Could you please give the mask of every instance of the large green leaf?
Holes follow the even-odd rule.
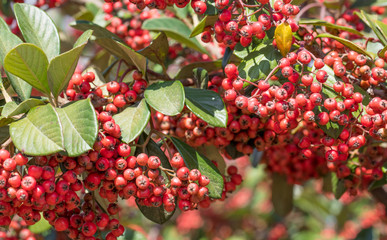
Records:
[[[32,5],[28,4],[14,4],[14,10],[17,21],[24,38],[27,42],[32,43],[36,45],[42,49],[47,55],[48,59],[52,59],[60,53],[60,40],[57,28],[50,17],[42,10]]]
[[[63,108],[56,108],[60,121],[63,132],[64,143],[64,147],[68,155],[72,157],[78,156],[86,152],[92,148],[97,136],[98,132],[98,123],[94,108],[89,98],[84,100],[74,102],[67,106]]]
[[[338,25],[330,23],[326,21],[319,19],[301,19],[298,24],[302,24],[316,26],[324,26],[328,28],[334,29],[341,30],[348,32],[353,33],[360,36],[362,36],[364,35],[360,32],[352,28]]]
[[[166,115],[170,116],[174,116],[178,114],[182,111],[184,107],[185,95],[183,86],[180,81],[157,81],[151,85],[145,90],[144,95],[146,101],[151,107],[160,112]]]
[[[0,32],[5,31],[6,31],[10,32],[10,28],[9,27],[3,18],[0,18]]]
[[[124,44],[111,38],[97,38],[96,40],[97,44],[104,48],[112,54],[116,56],[121,59],[125,60],[128,64],[136,66],[139,70],[145,73],[146,69],[147,59],[143,56]]]
[[[141,205],[136,201],[137,205],[144,216],[155,223],[162,224],[168,221],[173,215],[175,211],[171,213],[164,210],[164,206],[162,205],[156,208],[154,207],[149,207]],[[145,153],[149,156],[156,156],[160,159],[162,167],[168,169],[172,169],[168,159],[164,153],[154,141],[151,138],[145,148]],[[144,132],[139,138],[138,144],[143,144],[148,136]],[[142,149],[137,147],[135,155],[142,153]],[[168,180],[167,176],[161,171],[167,182]]]
[[[179,152],[183,158],[186,165],[189,169],[198,169],[202,174],[206,176],[210,179],[210,184],[206,186],[209,190],[209,196],[212,198],[221,198],[223,190],[224,185],[223,178],[218,169],[211,161],[184,142],[176,138],[171,137],[171,139],[176,148]]]
[[[227,122],[228,116],[226,108],[224,103],[222,99],[218,93],[208,90],[202,89],[198,89],[185,87],[184,90],[185,90],[186,104],[189,109],[197,116],[211,125],[215,127],[227,127]]]
[[[40,91],[49,95],[50,91],[48,84],[47,77],[48,60],[44,52],[34,44],[26,43],[22,43],[17,46],[10,51],[6,56],[4,60],[4,68],[9,72],[19,77]]]
[[[348,48],[357,52],[368,56],[371,58],[375,57],[372,54],[372,53],[366,51],[362,48],[356,44],[349,40],[330,34],[327,33],[323,33],[316,36],[318,38],[330,38],[335,40],[341,43]]]
[[[218,15],[214,15],[212,16],[208,15],[204,17],[199,23],[192,31],[190,35],[190,38],[194,37],[198,35],[204,31],[205,27],[209,26],[213,26],[213,24],[217,21],[219,16]]]
[[[138,104],[127,107],[125,110],[118,114],[114,115],[113,119],[114,119],[116,123],[120,126],[122,139],[123,142],[127,143],[131,142],[137,138],[141,134],[148,123],[150,116],[150,111],[147,105],[145,100],[141,100]]]
[[[174,39],[179,42],[184,44],[188,47],[196,50],[203,53],[208,54],[207,50],[195,39],[190,39],[191,30],[181,21],[175,18],[161,17],[163,18],[155,18],[146,20],[142,25],[142,29],[153,31],[160,31],[165,32],[167,36]]]
[[[89,30],[85,32],[82,35],[75,44],[75,48],[60,55],[52,59],[50,63],[49,63],[47,75],[48,77],[48,83],[51,91],[56,99],[62,91],[66,88],[74,72],[78,62],[80,55],[93,31]]]
[[[139,51],[139,53],[147,58],[152,61],[159,64],[164,65],[165,60],[168,54],[169,48],[168,40],[166,35],[164,32],[160,32],[162,33],[158,34],[149,46]]]
[[[25,118],[11,124],[10,127],[10,135],[14,144],[19,151],[28,155],[39,156],[49,155],[60,151],[64,151],[62,132],[57,115],[53,107],[49,104],[41,106],[38,106],[31,109]]]
[[[1,116],[8,117],[10,117],[25,113],[32,108],[44,104],[44,102],[38,99],[30,98],[32,99],[28,99],[19,104],[19,105],[12,101],[13,102],[10,102],[6,103],[1,113]]]
[[[19,44],[23,43],[19,38],[8,30],[7,29],[3,29],[1,31],[0,29],[0,34],[2,37],[0,39],[0,61],[1,65],[4,65],[4,61],[6,54]],[[29,98],[31,93],[32,87],[32,86],[18,77],[6,71],[7,76],[10,81],[13,88],[22,100],[25,100]]]
[[[183,79],[190,78],[194,77],[193,70],[197,68],[202,68],[208,71],[209,73],[213,71],[219,70],[222,66],[222,61],[218,60],[217,61],[205,62],[195,62],[182,67],[178,74],[176,75],[175,79]]]
[[[293,189],[294,185],[289,184],[285,176],[274,173],[272,176],[273,181],[272,184],[272,201],[275,212],[284,217],[285,216],[289,214],[292,210],[293,206]]]
[[[82,31],[93,30],[93,35],[98,38],[110,38],[114,39],[123,43],[123,40],[119,37],[106,29],[94,23],[89,21],[80,20],[72,23],[69,25],[72,26],[74,28]]]
[[[274,48],[272,44],[261,43],[246,56],[241,62],[238,67],[239,75],[246,80],[254,82],[260,79],[266,78],[273,68],[277,67],[277,60],[282,58],[281,54]]]

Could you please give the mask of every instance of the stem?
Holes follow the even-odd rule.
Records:
[[[1,146],[2,149],[5,149],[8,145],[12,143],[12,141],[11,137],[7,139]]]

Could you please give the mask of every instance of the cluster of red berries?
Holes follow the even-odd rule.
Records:
[[[144,10],[137,14],[138,10],[135,4],[128,1],[118,1],[113,3],[109,2],[105,2],[103,6],[103,10],[105,13],[104,19],[110,22],[106,29],[117,35],[125,41],[125,43],[135,50],[139,50],[149,45],[151,41],[151,37],[148,31],[141,29],[143,22],[148,19],[153,18],[157,18],[161,16],[157,10]],[[132,16],[129,18],[122,18],[118,17],[118,12],[129,14]]]
[[[266,31],[272,28],[275,24],[281,22],[284,18],[289,23],[293,31],[297,31],[298,27],[295,21],[290,17],[297,15],[299,11],[298,6],[292,5],[290,0],[279,0],[275,1],[273,6],[267,5],[269,1],[267,0],[260,0],[258,5],[252,5],[246,4],[241,1],[229,1],[220,0],[215,2],[216,8],[220,10],[219,17],[212,27],[210,26],[202,33],[201,38],[203,42],[211,42],[213,33],[216,41],[223,44],[228,47],[233,48],[238,43],[245,47],[251,44],[253,38],[262,39],[266,36]],[[260,12],[260,14],[256,21],[250,22],[249,17]],[[249,8],[255,8],[259,9],[251,14],[248,14],[244,11]],[[267,8],[270,8],[269,15],[262,10],[267,10]],[[198,12],[204,14],[203,10],[195,10]],[[195,1],[195,3],[199,3],[202,1]],[[200,9],[200,7],[195,8]]]

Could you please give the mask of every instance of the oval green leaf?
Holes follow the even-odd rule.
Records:
[[[159,33],[149,46],[139,51],[139,53],[147,58],[153,62],[163,65],[165,64],[165,60],[168,54],[169,48],[168,40],[166,34],[163,32]]]
[[[222,99],[218,93],[208,90],[204,89],[200,89],[190,88],[185,87],[184,90],[185,90],[186,104],[189,109],[196,115],[200,118],[205,121],[212,126],[217,127],[227,127],[227,122],[228,116],[226,108],[224,103]]]
[[[186,165],[189,169],[198,169],[202,174],[206,176],[210,179],[210,184],[206,186],[209,190],[209,197],[219,199],[222,195],[224,185],[223,178],[218,169],[211,161],[204,156],[199,153],[194,149],[190,146],[184,142],[176,138],[171,137],[172,142],[183,158]]]
[[[181,68],[181,69],[177,75],[176,75],[175,79],[183,79],[190,78],[194,77],[193,70],[196,68],[201,68],[205,69],[209,73],[216,70],[220,70],[218,69],[222,67],[222,61],[218,60],[217,61],[205,62],[197,62],[189,64]]]
[[[92,148],[97,136],[98,132],[98,123],[94,108],[89,98],[84,100],[74,102],[67,106],[63,108],[58,108],[56,109],[59,116],[61,126],[63,134],[64,143],[64,147],[69,157],[73,157],[78,156],[86,152]]]
[[[190,35],[190,38],[194,37],[202,33],[207,26],[212,26],[218,19],[218,15],[208,15],[204,17],[199,23],[192,31]]]
[[[86,44],[91,35],[92,31],[88,30],[81,35],[75,44],[75,48],[71,50],[61,54],[52,59],[50,63],[49,63],[47,75],[48,77],[48,83],[51,91],[56,99],[62,91],[66,88],[74,72],[78,62],[80,55]]]
[[[178,114],[183,110],[184,106],[185,97],[183,85],[180,81],[158,81],[148,86],[144,93],[145,100],[151,107],[160,112],[166,115],[170,116],[174,116]]]
[[[196,50],[203,53],[208,54],[207,50],[195,39],[190,38],[191,31],[186,24],[179,20],[175,18],[170,18],[165,17],[161,18],[148,19],[144,22],[141,28],[152,31],[161,31],[165,32],[167,36],[174,39],[179,42],[184,44],[188,47]]]
[[[49,155],[60,151],[64,151],[62,139],[63,140],[61,129],[57,115],[51,104],[40,106],[38,106],[31,109],[25,118],[11,124],[10,125],[10,135],[16,148],[23,153],[33,156],[38,156]]]
[[[120,126],[121,130],[121,137],[123,142],[129,143],[136,139],[142,132],[148,123],[150,116],[150,111],[147,105],[145,100],[141,100],[138,104],[127,107],[124,111],[118,114],[114,115],[113,119],[114,119],[116,123]]]
[[[22,43],[17,46],[10,51],[6,56],[4,60],[4,68],[9,72],[19,77],[40,91],[49,95],[50,91],[48,84],[47,77],[48,60],[44,52],[34,44],[26,43]]]
[[[1,113],[2,116],[6,117],[10,117],[25,113],[31,109],[32,108],[44,104],[44,102],[38,99],[31,98],[24,101],[18,105],[14,102],[10,102],[6,103]]]
[[[14,10],[18,25],[22,33],[24,38],[27,42],[32,43],[43,49],[49,60],[60,54],[60,40],[57,28],[50,17],[42,10],[32,5],[28,4],[20,4],[18,3],[14,5]]]
[[[8,30],[0,30],[0,35],[2,36],[0,39],[0,63],[3,65],[6,54],[19,44],[23,43],[18,37]],[[7,71],[5,71],[6,74],[11,83],[12,86],[15,91],[22,100],[25,100],[29,98],[31,93],[32,87],[32,86],[18,77],[12,74]]]
[[[347,27],[334,24],[330,23],[320,19],[301,19],[299,22],[299,24],[308,25],[319,26],[323,26],[334,29],[346,31],[360,36],[363,36],[364,34],[352,28]]]

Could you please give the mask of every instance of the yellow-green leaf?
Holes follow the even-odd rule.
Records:
[[[292,44],[292,37],[293,37],[291,28],[289,24],[285,22],[277,26],[276,30],[275,31],[275,38],[277,46],[280,51],[282,55],[282,56],[286,56],[289,52],[291,48]]]

